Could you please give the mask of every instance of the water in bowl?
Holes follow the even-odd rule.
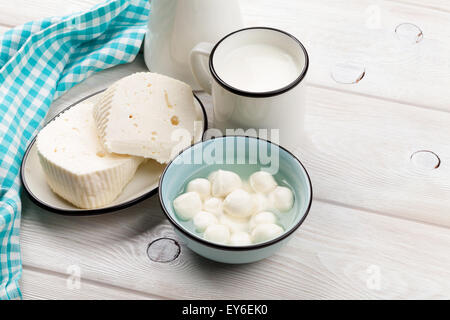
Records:
[[[207,178],[213,172],[219,170],[226,170],[234,172],[239,175],[242,181],[248,181],[249,178],[253,173],[264,169],[260,165],[254,164],[237,165],[235,164],[216,164],[205,167],[203,167],[193,172],[191,176],[188,177],[178,191],[176,197],[186,192],[187,184],[194,179],[199,178]],[[273,212],[277,218],[277,223],[283,228],[285,232],[293,226],[296,218],[296,212],[298,212],[300,202],[298,198],[299,195],[295,193],[293,188],[289,183],[287,178],[283,172],[279,172],[273,176],[279,186],[287,187],[293,192],[294,198],[294,203],[292,208],[286,212],[279,212],[276,210],[266,210]],[[203,239],[203,232],[197,232],[192,219],[187,221],[182,220],[177,217],[180,224],[188,230]]]

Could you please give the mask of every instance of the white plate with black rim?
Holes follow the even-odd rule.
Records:
[[[81,209],[76,207],[53,192],[48,185],[38,157],[36,143],[35,145],[36,138],[34,138],[29,145],[24,156],[21,167],[21,178],[24,189],[34,203],[47,210],[58,214],[79,216],[82,215],[93,215],[113,212],[133,205],[157,193],[158,187],[159,179],[166,165],[164,165],[152,160],[146,162],[139,167],[134,177],[127,185],[118,197],[111,203],[104,207],[92,209]],[[194,95],[194,99],[197,116],[197,120],[203,122],[203,129],[197,133],[194,139],[194,143],[202,140],[203,135],[207,128],[208,121],[205,109],[198,97]],[[51,122],[63,112],[78,105],[79,103],[88,101],[93,102],[100,97],[102,90],[86,97],[69,106],[50,120]]]

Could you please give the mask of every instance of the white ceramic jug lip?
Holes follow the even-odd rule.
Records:
[[[243,96],[254,98],[265,98],[274,96],[279,95],[288,91],[292,89],[298,85],[305,77],[307,73],[309,66],[309,57],[306,49],[302,43],[293,35],[285,31],[279,29],[268,27],[260,26],[255,27],[251,27],[240,29],[230,33],[222,38],[221,40],[216,43],[211,52],[209,59],[209,67],[211,74],[218,84],[228,91],[238,95]],[[216,73],[213,62],[214,54],[216,50],[222,42],[234,34],[250,30],[259,30],[269,30],[281,33],[289,37],[297,43],[303,52],[305,61],[303,68],[300,74],[294,81],[287,85],[281,88],[272,91],[256,92],[247,91],[239,89],[230,85],[220,78],[218,74]]]

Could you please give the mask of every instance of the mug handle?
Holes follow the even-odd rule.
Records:
[[[191,71],[195,79],[199,84],[207,93],[211,94],[212,90],[212,78],[210,74],[209,69],[204,67],[203,61],[204,57],[209,57],[214,46],[213,44],[206,42],[201,42],[196,45],[190,52],[190,59],[189,59]]]

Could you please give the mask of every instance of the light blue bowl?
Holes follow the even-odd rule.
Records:
[[[180,153],[172,162],[168,164],[161,177],[159,185],[159,196],[161,207],[174,227],[176,233],[187,245],[190,249],[202,256],[215,261],[234,264],[254,262],[268,257],[289,241],[295,231],[304,221],[310,209],[312,198],[312,185],[307,171],[298,159],[288,151],[282,147],[262,139],[242,136],[227,136],[197,143]],[[217,244],[206,240],[188,228],[188,223],[178,218],[173,207],[173,200],[179,195],[185,191],[186,184],[191,180],[198,177],[206,177],[213,171],[220,169],[230,170],[235,172],[245,179],[252,173],[262,168],[269,168],[271,164],[279,169],[274,175],[276,180],[290,186],[294,193],[295,202],[294,203],[292,219],[282,235],[269,241],[247,246],[233,246]],[[267,158],[274,159],[269,164]]]

